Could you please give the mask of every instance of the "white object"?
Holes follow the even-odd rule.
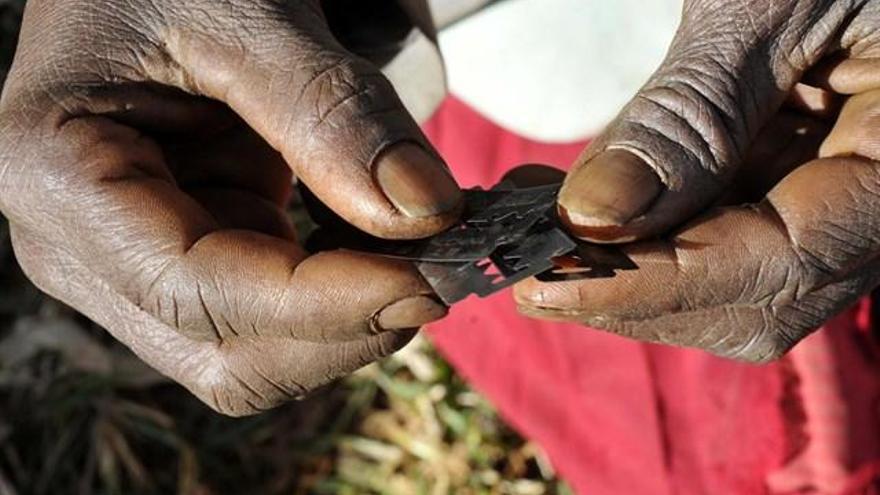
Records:
[[[391,82],[404,105],[417,122],[424,122],[432,115],[443,100],[447,91],[443,60],[436,44],[424,34],[420,29],[414,28],[404,43],[404,49],[381,70]]]
[[[427,0],[432,13],[434,21],[439,30],[463,18],[490,3],[491,0]]]
[[[440,33],[439,41],[446,63],[449,88],[452,93],[498,124],[521,135],[548,142],[572,141],[596,135],[617,113],[651,74],[663,58],[680,18],[682,0],[504,0],[454,24]]]

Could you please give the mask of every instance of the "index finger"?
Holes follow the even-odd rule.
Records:
[[[59,130],[27,137],[43,144],[29,155],[28,166],[21,167],[12,187],[31,194],[4,195],[4,206],[12,221],[58,244],[124,297],[186,335],[205,340],[219,340],[242,336],[275,336],[322,342],[354,339],[386,330],[418,327],[445,314],[446,308],[433,301],[432,292],[413,267],[406,263],[337,251],[312,257],[291,240],[246,230],[224,229],[200,204],[177,187],[155,143],[131,129],[101,117],[81,117],[67,121]]]
[[[760,204],[713,209],[667,239],[621,247],[638,269],[618,272],[613,278],[542,282],[532,279],[518,286],[515,293],[520,309],[527,315],[558,320],[580,322],[640,340],[699,348],[724,356],[762,362],[777,357],[832,316],[849,305],[880,281],[876,258],[880,237],[877,219],[878,163],[869,160],[853,158],[818,159],[793,171]]]

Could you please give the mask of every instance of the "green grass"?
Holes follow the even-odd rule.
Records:
[[[59,303],[39,294],[25,279],[13,260],[5,224],[0,216],[0,495],[49,494],[313,494],[568,494],[536,446],[523,440],[500,420],[493,408],[457,376],[424,339],[420,339],[397,356],[372,366],[305,399],[255,417],[233,420],[212,412],[179,387],[153,372],[89,321]],[[11,58],[23,1],[0,0],[0,81]]]

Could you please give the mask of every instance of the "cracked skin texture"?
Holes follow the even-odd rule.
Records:
[[[94,2],[90,0],[34,0],[27,4],[19,48],[0,103],[0,208],[10,221],[15,252],[26,273],[42,289],[98,322],[149,364],[180,383],[217,411],[233,415],[253,414],[292,399],[403,347],[422,324],[444,317],[447,310],[410,264],[346,251],[309,254],[298,243],[285,210],[294,175],[340,216],[376,236],[407,239],[428,236],[456,222],[461,192],[377,66],[340,46],[325,19],[346,19],[346,11],[325,15],[339,2],[246,0]],[[424,25],[425,2],[385,3],[397,16]]]
[[[365,231],[391,239],[429,236],[456,222],[461,192],[373,62],[353,55],[334,38],[325,11],[334,1],[134,0],[101,3],[84,0],[31,0],[27,6],[19,48],[0,103],[0,209],[9,218],[16,253],[27,274],[44,290],[94,319],[148,362],[219,411],[235,415],[255,413],[293,398],[402,347],[419,326],[446,314],[411,265],[341,250],[311,255],[299,246],[283,210],[294,175],[334,212]],[[515,296],[524,313],[537,317],[580,321],[638,339],[697,347],[726,356],[761,362],[779,356],[818,325],[880,282],[876,256],[880,234],[877,116],[880,112],[880,2],[873,0],[686,0],[681,27],[662,66],[608,129],[584,153],[565,182],[559,202],[572,231],[586,239],[607,242],[632,241],[623,248],[641,268],[607,279],[560,283],[525,282]],[[425,2],[407,1],[403,10],[425,28]]]
[[[663,64],[605,132],[586,149],[566,178],[559,200],[561,217],[580,238],[603,243],[618,243],[640,269],[618,273],[614,278],[559,282],[526,281],[517,288],[516,299],[522,312],[533,317],[580,322],[640,340],[698,348],[726,357],[762,362],[781,356],[805,336],[880,283],[880,140],[880,1],[765,1],[685,0],[682,22]]]

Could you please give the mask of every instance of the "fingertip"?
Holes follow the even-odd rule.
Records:
[[[307,181],[315,197],[346,222],[369,234],[383,239],[402,240],[420,239],[442,232],[457,222],[463,209],[463,193],[447,169],[442,160],[412,141],[404,141],[390,146],[379,153],[369,166],[372,176],[351,178],[348,174],[336,178],[329,172],[328,177]]]
[[[379,187],[391,203],[405,216],[412,218],[423,218],[443,215],[455,211],[463,200],[463,193],[442,161],[426,151],[422,147],[410,142],[404,142],[392,146],[379,155],[374,166],[375,179]]]
[[[379,334],[386,331],[395,331],[417,329],[427,324],[444,318],[448,313],[448,308],[432,297],[423,295],[410,297],[391,303],[380,311],[373,320],[372,329]]]
[[[591,313],[590,306],[580,299],[580,289],[574,284],[569,284],[557,282],[551,283],[542,282],[533,278],[516,285],[514,289],[514,299],[518,312],[525,317],[556,322],[582,322],[589,318]]]
[[[509,183],[518,188],[524,188],[558,184],[562,182],[566,175],[564,171],[551,166],[540,164],[527,164],[515,168],[507,172],[501,179],[500,183]]]
[[[535,278],[530,278],[516,284],[513,288],[513,294],[514,300],[518,307],[522,306],[529,307],[539,304],[541,300],[539,283]]]
[[[521,282],[514,286],[514,300],[521,311],[525,310],[529,312],[562,310],[579,308],[583,302],[576,284],[569,284],[562,282],[550,283],[542,282],[534,278],[530,278]]]
[[[617,149],[611,149],[601,153],[573,171],[567,177],[559,195],[559,210],[560,218],[572,232],[579,237],[597,242],[623,242],[639,237],[628,225],[647,212],[660,196],[665,188],[657,173],[643,159],[628,151]]]

